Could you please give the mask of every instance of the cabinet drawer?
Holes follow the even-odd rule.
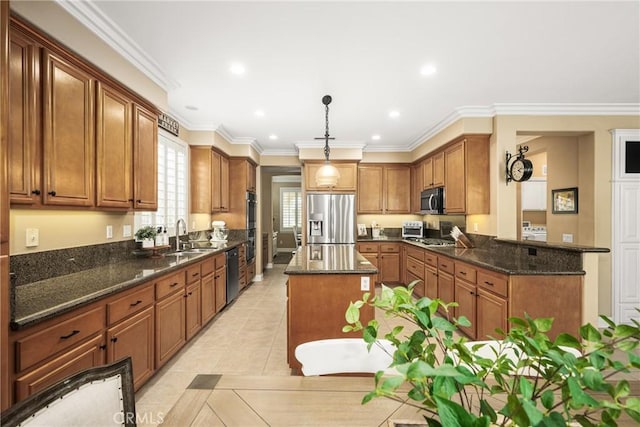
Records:
[[[443,271],[452,275],[454,274],[454,262],[452,259],[443,257],[438,257],[438,270]]]
[[[160,299],[177,291],[184,289],[185,283],[185,273],[183,269],[181,271],[166,277],[159,279],[156,283],[156,299]]]
[[[417,260],[422,261],[420,262],[424,261],[424,252],[426,252],[422,249],[411,246],[410,245],[407,249],[407,256],[414,258]]]
[[[378,251],[379,245],[376,243],[358,243],[358,252],[363,253],[377,253]]]
[[[153,287],[150,283],[142,289],[107,304],[107,314],[108,324],[111,325],[143,309],[152,305],[154,301],[154,291]]]
[[[477,270],[473,267],[467,264],[459,262],[455,262],[455,276],[468,282],[474,284],[476,283]]]
[[[199,280],[201,272],[200,267],[201,269],[201,265],[199,262],[198,264],[191,266],[187,267],[186,270],[186,283],[189,284],[193,283]]]
[[[380,244],[380,252],[387,253],[399,253],[400,251],[400,244],[398,243],[384,243]]]
[[[222,269],[226,267],[226,255],[225,253],[221,253],[217,255],[216,255],[214,259],[215,263],[215,269],[217,270]]]
[[[424,251],[424,263],[432,266],[435,267],[439,266],[437,265],[438,258],[436,254],[432,252],[428,251]]]
[[[408,271],[422,280],[424,280],[424,265],[423,263],[412,258],[407,258],[406,264],[407,268]]]
[[[209,258],[202,262],[201,265],[201,274],[203,277],[208,275],[214,272],[215,268],[215,261],[214,257],[209,257]]]
[[[18,372],[28,368],[60,351],[68,348],[78,343],[102,330],[105,325],[105,307],[101,306],[66,321],[43,330],[16,342],[16,349],[17,355],[16,367]]]
[[[477,282],[478,286],[488,290],[496,294],[506,297],[508,296],[508,280],[507,276],[504,276],[497,273],[490,273],[484,270],[479,270],[477,274]]]

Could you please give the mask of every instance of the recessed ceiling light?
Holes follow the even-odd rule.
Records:
[[[255,116],[259,117],[263,117],[265,114],[263,110],[256,110],[254,114],[255,114]]]
[[[192,105],[188,105],[184,107],[187,109],[193,111],[197,111],[198,109],[198,107]]]
[[[392,118],[398,118],[400,115],[399,111],[395,110],[393,110],[389,112],[389,117]]]
[[[381,136],[377,134],[373,135],[372,135],[371,139],[374,140],[380,140],[381,138]]]
[[[233,63],[230,68],[230,72],[235,75],[241,75],[245,74],[246,71],[245,66],[239,63]]]
[[[432,64],[428,64],[423,66],[420,71],[421,75],[425,76],[429,76],[433,75],[437,72],[437,68],[433,65]]]
[[[269,134],[269,139],[272,140],[276,140],[278,139],[277,135],[273,134],[271,134],[270,136]]]

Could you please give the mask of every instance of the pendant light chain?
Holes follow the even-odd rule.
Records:
[[[329,108],[328,104],[326,105],[325,106],[325,121],[326,125],[325,130],[325,144],[324,151],[325,159],[328,163],[329,159],[330,150],[328,140],[329,142]]]

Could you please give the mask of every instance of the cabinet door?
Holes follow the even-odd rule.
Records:
[[[421,297],[425,296],[425,285],[423,280],[415,275],[410,271],[406,271],[407,281],[407,285],[415,281],[417,281],[413,289],[413,292],[417,298],[421,298]]]
[[[433,161],[432,157],[428,157],[422,162],[423,170],[423,189],[428,189],[433,187]]]
[[[154,372],[154,354],[155,350],[154,341],[154,311],[153,307],[148,307],[147,309],[125,320],[119,324],[107,330],[108,356],[108,363],[114,362],[124,357],[130,356],[132,361],[133,371],[134,388],[137,390]]]
[[[384,187],[385,213],[410,213],[410,168],[407,166],[384,166]]]
[[[332,188],[332,191],[357,191],[357,163],[353,162],[343,163],[332,161],[331,164],[338,170],[340,177],[336,186]],[[305,188],[309,191],[326,191],[327,187],[320,187],[316,185],[316,181],[315,179],[317,171],[324,165],[324,161],[322,162],[305,162],[304,168],[305,172]]]
[[[215,286],[215,297],[216,313],[222,310],[226,304],[226,269],[220,269],[216,271],[214,278]]]
[[[420,202],[421,192],[423,188],[423,165],[421,162],[420,164],[411,166],[411,192],[410,207],[412,213],[419,213],[421,209]]]
[[[220,212],[228,212],[230,207],[229,193],[229,160],[226,156],[222,155],[220,159],[219,189],[220,199]]]
[[[100,207],[121,208],[127,209],[132,207],[132,139],[131,128],[132,116],[131,110],[132,104],[129,99],[113,89],[98,82],[97,87],[96,136],[97,197],[96,205]]]
[[[449,303],[454,301],[454,285],[453,276],[438,269],[438,283],[437,287],[438,291],[438,298],[445,303]],[[444,314],[444,310],[440,309],[440,313]],[[450,316],[454,314],[450,312]]]
[[[384,253],[380,255],[380,281],[385,284],[390,283],[400,283],[400,253]]]
[[[17,378],[15,382],[16,401],[19,401],[47,387],[84,369],[100,366],[105,363],[104,340],[102,333],[51,360],[40,367]]]
[[[187,286],[185,295],[186,299],[186,339],[188,340],[196,334],[201,329],[202,323],[201,298],[201,285],[199,280],[191,285]]]
[[[11,31],[9,53],[9,106],[8,147],[8,179],[10,199],[11,203],[35,205],[40,203],[42,190],[40,174],[41,170],[40,161],[41,152],[40,125],[40,74],[39,49],[34,42],[15,31]]]
[[[383,213],[383,166],[358,166],[358,213]]]
[[[247,191],[251,192],[255,192],[256,190],[256,166],[251,163],[252,162],[247,161],[246,163],[247,179]]]
[[[216,293],[214,273],[212,273],[203,277],[201,281],[201,306],[202,324],[204,325],[216,315],[216,303],[215,299]]]
[[[438,298],[438,274],[436,269],[432,267],[427,265],[425,268],[425,296],[432,299]]]
[[[215,194],[212,190],[212,183],[215,184],[213,165],[213,155],[210,147],[190,147],[190,171],[191,213],[211,213],[213,204],[212,198]]]
[[[168,361],[186,342],[185,311],[185,303],[184,292],[176,292],[156,304],[156,350],[155,354],[156,360],[156,368],[158,368]]]
[[[157,116],[151,112],[140,106],[134,105],[133,136],[134,186],[134,208],[140,210],[157,210],[157,169],[158,149]]]
[[[472,339],[476,339],[476,286],[456,278],[455,281],[455,293],[454,297],[459,306],[455,308],[455,316],[459,318],[464,315],[471,323],[471,327],[460,327],[461,331],[468,335]]]
[[[499,328],[503,331],[507,332],[508,328],[508,307],[507,300],[482,289],[478,287],[477,294],[477,317],[476,321],[477,337],[479,340],[494,339],[498,339],[502,338],[495,332],[495,328]]]
[[[43,56],[43,190],[44,203],[49,205],[94,206],[94,167],[95,163],[94,152],[94,82],[91,76],[55,54],[45,50]]]
[[[445,169],[444,152],[440,152],[432,156],[433,171],[432,172],[432,187],[440,187],[445,185]]]
[[[464,140],[448,148],[444,153],[445,163],[445,211],[448,213],[464,213],[466,208],[465,201],[466,184],[465,183],[465,163]]]
[[[210,178],[209,176],[210,185],[208,189],[203,188],[203,191],[207,191],[207,196],[210,200],[209,212],[220,212],[222,205],[222,195],[220,191],[221,185],[221,165],[222,155],[215,151],[211,151],[210,154]]]

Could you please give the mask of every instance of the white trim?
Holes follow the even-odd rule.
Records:
[[[59,5],[94,33],[107,44],[162,88],[166,91],[172,90],[180,87],[179,83],[164,72],[156,61],[150,56],[134,41],[114,22],[90,1],[81,1],[55,0]]]
[[[273,264],[274,263],[270,262],[268,264],[267,262],[266,268],[269,269],[273,269]]]
[[[272,182],[294,182],[301,183],[301,176],[299,175],[281,175],[277,176],[273,176],[272,178]]]
[[[254,277],[253,281],[255,282],[259,282],[263,281],[263,274],[256,274]]]

